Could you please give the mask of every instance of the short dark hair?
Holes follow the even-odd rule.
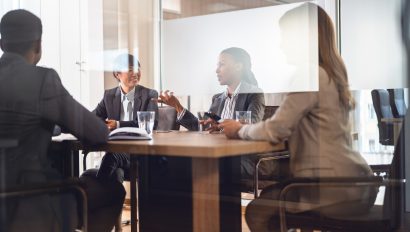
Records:
[[[35,44],[37,41],[18,42],[16,42],[2,41],[2,50],[5,52],[18,53],[16,54],[24,55],[33,48]]]
[[[126,69],[127,71],[130,66],[134,66],[136,62],[137,63],[139,68],[141,66],[139,60],[134,58],[134,56],[130,54],[122,54],[118,56],[117,56],[115,60],[114,61],[113,68],[113,72],[114,78],[116,78],[117,79],[115,75],[116,73],[121,72]]]

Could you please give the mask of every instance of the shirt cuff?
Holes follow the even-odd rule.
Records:
[[[116,121],[116,125],[117,127],[115,128],[120,128],[120,122],[118,121]]]
[[[177,119],[179,121],[182,119],[186,112],[186,110],[184,107],[183,109],[179,114],[178,112]]]
[[[249,139],[247,133],[248,135],[248,132],[250,125],[243,125],[239,131],[238,132],[238,136],[242,139]]]

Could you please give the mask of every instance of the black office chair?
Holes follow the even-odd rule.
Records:
[[[378,122],[379,134],[379,143],[383,145],[394,145],[394,126],[393,122],[385,122],[381,119],[390,119],[394,118],[393,115],[392,110],[390,105],[389,94],[387,90],[380,89],[376,89],[371,91],[372,99],[374,108],[377,118]]]
[[[71,179],[66,180],[62,181],[56,181],[38,184],[26,184],[22,186],[9,187],[5,186],[5,174],[1,172],[0,187],[0,199],[3,203],[1,205],[5,206],[4,202],[6,202],[10,199],[18,200],[18,199],[41,195],[59,195],[67,193],[74,194],[79,207],[78,208],[79,217],[78,215],[79,222],[77,227],[77,231],[81,231],[86,232],[88,227],[87,226],[88,219],[87,216],[87,199],[86,194],[84,190],[81,186],[79,181]],[[0,154],[1,164],[5,164],[5,159],[7,155],[7,150],[14,147],[18,147],[18,141],[10,139],[0,139]],[[5,223],[10,223],[10,221],[5,222],[0,218],[3,225],[0,225],[0,230],[4,229]],[[2,213],[6,213],[4,210]],[[38,173],[37,169],[35,172]]]
[[[398,89],[387,89],[387,90],[389,94],[389,99],[393,115],[396,118],[404,118],[407,108],[405,103],[404,96],[404,89],[402,88]]]
[[[175,109],[175,108],[167,106],[161,106],[158,108],[159,116],[157,130],[167,131],[170,130],[178,130],[180,129],[180,125],[176,122],[177,117],[177,113]]]
[[[298,228],[307,231],[319,230],[324,231],[339,231],[360,232],[365,231],[380,232],[393,231],[399,227],[404,211],[404,185],[405,181],[404,168],[405,143],[403,130],[400,135],[398,142],[395,148],[393,160],[391,164],[387,179],[377,176],[357,178],[302,178],[291,180],[289,185],[282,190],[280,204],[281,231],[287,231],[288,228]],[[386,190],[383,205],[374,205],[367,213],[343,216],[325,216],[315,212],[293,213],[286,212],[286,194],[295,189],[300,188],[306,190],[309,188],[324,188],[328,187],[337,188],[342,188],[357,187],[359,186],[376,186],[374,187],[386,186]]]

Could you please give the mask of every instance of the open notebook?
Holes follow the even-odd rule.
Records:
[[[110,132],[108,140],[148,140],[152,139],[150,135],[144,129],[132,127],[122,127],[116,129],[111,132]]]

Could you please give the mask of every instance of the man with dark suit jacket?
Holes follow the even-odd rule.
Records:
[[[51,167],[51,163],[46,154],[51,141],[53,129],[56,123],[84,143],[93,144],[101,144],[106,142],[108,133],[106,126],[95,116],[74,99],[63,86],[57,72],[51,69],[36,66],[41,57],[42,51],[41,47],[42,25],[41,20],[33,14],[24,10],[13,10],[3,16],[0,25],[1,40],[0,45],[4,53],[0,59],[0,123],[0,138],[17,140],[19,146],[5,150],[5,155],[0,160],[1,177],[0,190],[12,188],[34,183],[45,183],[61,179],[59,172]],[[20,199],[10,199],[0,202],[0,231],[73,231],[77,218],[71,214],[75,214],[76,208],[74,196],[69,194],[63,195],[49,195],[45,194],[37,197],[28,197]],[[119,199],[123,201],[124,191],[119,185]],[[111,224],[106,227],[113,227],[115,220],[111,220]],[[116,215],[122,210],[117,207]],[[89,221],[91,227],[95,222]],[[113,202],[116,197],[112,196]]]
[[[138,127],[137,111],[155,111],[155,117],[154,130],[158,122],[158,110],[157,101],[158,95],[157,91],[145,87],[139,84],[141,76],[140,65],[139,61],[135,59],[133,55],[127,54],[122,54],[117,57],[114,62],[113,75],[119,81],[119,86],[105,91],[104,96],[102,100],[93,112],[100,118],[106,122],[108,128],[111,130],[121,127]],[[99,179],[112,180],[117,180],[122,183],[124,179],[128,179],[128,175],[130,166],[130,161],[129,154],[119,153],[107,153],[103,158],[97,176]],[[124,172],[117,172],[117,168],[121,168]]]

